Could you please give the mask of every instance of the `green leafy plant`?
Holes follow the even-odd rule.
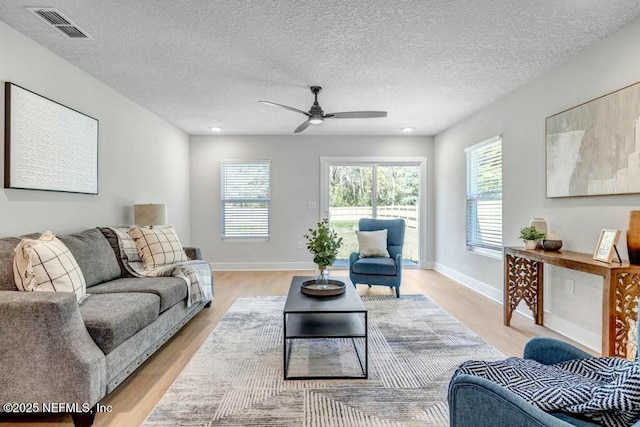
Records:
[[[329,220],[326,218],[317,223],[317,227],[315,230],[310,228],[309,233],[304,235],[307,240],[307,249],[314,255],[313,262],[320,266],[328,266],[334,263],[343,239],[338,237],[337,233],[329,227]]]
[[[519,238],[524,241],[533,241],[543,239],[547,236],[545,235],[547,234],[539,232],[534,226],[527,227],[521,228]]]

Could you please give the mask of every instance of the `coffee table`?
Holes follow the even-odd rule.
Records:
[[[303,276],[293,276],[283,313],[284,380],[311,379],[368,379],[368,354],[367,309],[363,304],[352,282],[346,277],[336,278],[345,283],[345,293],[339,296],[322,298],[306,296],[300,290],[301,283],[315,278]],[[362,373],[355,375],[337,375],[289,376],[288,371],[292,348],[296,340],[333,339],[350,338],[352,342]],[[358,349],[355,339],[364,340],[364,358]]]

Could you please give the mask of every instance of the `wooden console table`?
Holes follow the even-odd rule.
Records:
[[[602,326],[602,356],[624,356],[626,352],[627,336],[630,319],[637,320],[637,299],[640,294],[640,265],[631,265],[626,261],[622,263],[606,263],[594,260],[590,254],[567,251],[545,251],[541,249],[528,250],[514,247],[504,247],[505,260],[504,295],[504,324],[509,326],[512,314],[520,301],[524,300],[532,312],[536,324],[543,325],[543,299],[544,263],[597,275],[603,277]]]

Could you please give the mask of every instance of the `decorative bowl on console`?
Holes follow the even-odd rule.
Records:
[[[563,244],[563,240],[547,239],[543,239],[542,244],[543,249],[547,251],[557,251],[561,248]]]

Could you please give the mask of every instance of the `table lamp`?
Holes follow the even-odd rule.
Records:
[[[144,226],[148,226],[152,229],[154,225],[163,225],[167,223],[166,204],[136,204],[134,207],[134,221],[136,225]]]

